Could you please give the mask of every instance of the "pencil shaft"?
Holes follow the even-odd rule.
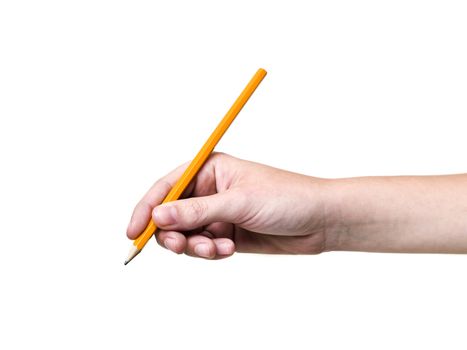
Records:
[[[259,69],[253,77],[237,99],[213,132],[177,182],[170,191],[162,203],[174,201],[178,199],[196,175],[208,158],[223,135],[261,82],[267,73],[264,69]],[[151,218],[149,223],[143,232],[133,243],[138,250],[142,249],[156,231],[157,227]]]

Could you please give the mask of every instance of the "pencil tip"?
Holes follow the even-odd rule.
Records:
[[[132,246],[132,249],[131,247],[130,252],[126,260],[125,261],[124,265],[126,265],[136,256],[141,252],[136,246]]]

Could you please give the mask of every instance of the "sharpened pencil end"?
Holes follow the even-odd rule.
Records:
[[[126,260],[125,261],[124,265],[126,265],[136,256],[141,252],[136,246],[132,246],[132,248],[131,248],[128,256]]]
[[[124,263],[125,267],[129,262],[130,261],[125,261]]]

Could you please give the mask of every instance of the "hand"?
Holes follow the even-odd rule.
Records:
[[[315,254],[326,250],[324,206],[319,195],[320,184],[325,180],[310,177],[235,158],[221,153],[215,153],[209,159],[184,193],[184,199],[162,205],[160,204],[188,165],[183,165],[156,182],[137,205],[127,230],[127,236],[134,240],[145,228],[151,217],[159,228],[155,236],[159,244],[176,253],[185,253],[191,256],[213,259],[228,257],[235,252],[300,254]]]

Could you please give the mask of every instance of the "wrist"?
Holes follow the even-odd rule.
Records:
[[[342,236],[341,231],[343,231],[342,212],[342,199],[339,190],[339,180],[331,179],[327,179],[322,182],[320,190],[321,194],[320,196],[323,210],[323,223],[324,225],[323,230],[325,239],[324,252],[342,250]]]
[[[321,252],[345,250],[343,239],[345,236],[345,231],[349,229],[344,227],[350,223],[343,220],[346,204],[344,199],[346,196],[342,192],[343,188],[341,179],[328,179],[309,177],[310,181],[306,187],[312,191],[308,193],[310,200],[308,203],[312,203],[311,207],[308,208],[307,215],[310,221],[308,228],[309,233],[322,235],[323,243]]]
[[[347,179],[331,179],[323,181],[322,190],[322,195],[325,229],[325,251],[366,250],[365,245],[367,241],[365,238],[369,232],[376,230],[379,224],[377,218],[372,213],[374,205],[372,201],[372,197],[366,189],[366,182],[364,178],[351,178]]]
[[[410,205],[405,210],[407,198],[400,195],[406,191],[406,179],[394,177],[359,177],[345,179],[327,180],[323,193],[326,217],[326,251],[402,251],[407,242],[405,229],[411,220],[408,215],[410,211]]]

